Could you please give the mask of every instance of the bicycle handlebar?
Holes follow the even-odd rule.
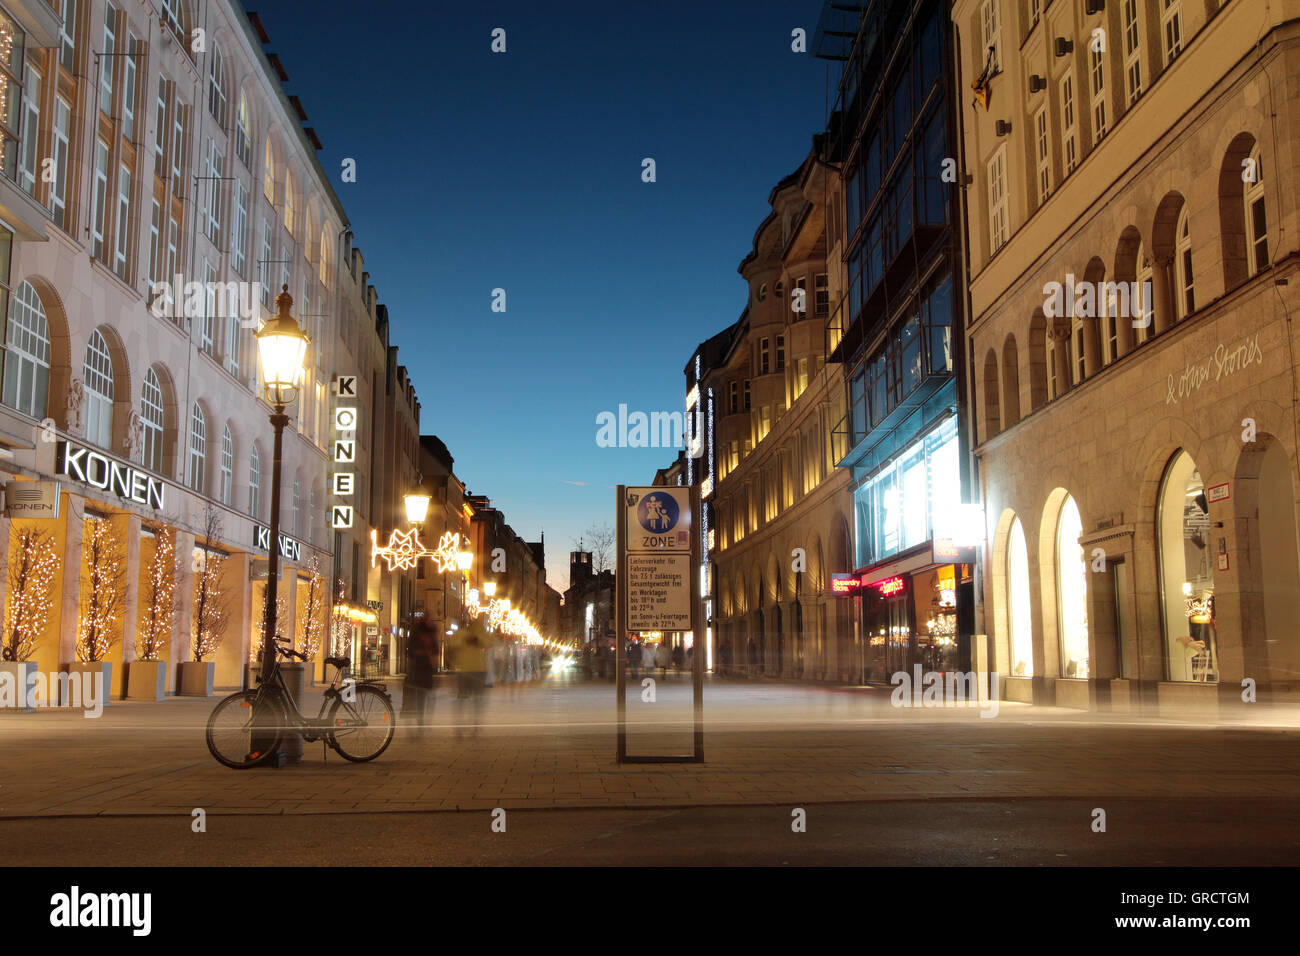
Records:
[[[308,660],[306,655],[291,648],[277,646],[276,649],[278,653],[287,657],[292,657],[305,662]]]

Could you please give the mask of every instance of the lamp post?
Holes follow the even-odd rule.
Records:
[[[305,356],[309,340],[289,311],[293,301],[285,284],[276,300],[278,313],[262,325],[256,336],[266,399],[274,409],[269,418],[274,430],[269,553],[262,667],[262,681],[269,681],[275,662],[276,607],[280,552],[279,533],[283,430],[289,421],[284,409],[296,399],[303,373]]]

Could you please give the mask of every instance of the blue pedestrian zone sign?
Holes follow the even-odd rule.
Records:
[[[652,534],[667,534],[673,530],[679,518],[680,510],[675,499],[670,495],[653,493],[643,497],[637,507],[638,522],[644,530]]]
[[[688,488],[650,486],[626,489],[625,501],[627,537],[626,550],[631,551],[689,551],[691,542],[691,519]]]

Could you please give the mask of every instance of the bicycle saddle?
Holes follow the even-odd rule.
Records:
[[[325,664],[332,665],[341,670],[348,668],[350,666],[350,662],[348,658],[338,657],[327,657],[324,662]]]

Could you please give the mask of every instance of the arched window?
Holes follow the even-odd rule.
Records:
[[[164,411],[163,404],[163,394],[157,374],[152,368],[146,371],[142,389],[140,414],[142,426],[142,464],[145,468],[161,473],[163,469]]]
[[[248,168],[251,164],[251,133],[252,125],[250,111],[246,94],[241,91],[236,118],[235,141],[235,150],[241,162]]]
[[[1215,639],[1214,578],[1214,558],[1211,553],[1211,524],[1201,475],[1192,457],[1180,449],[1167,467],[1160,491],[1157,520],[1161,592],[1168,679],[1172,681],[1216,681],[1218,677],[1217,649]]]
[[[265,148],[263,185],[264,195],[269,202],[274,206],[276,177],[275,160],[271,137],[268,135]]]
[[[283,207],[283,223],[290,236],[294,236],[295,220],[295,181],[291,172],[287,172],[285,178],[284,200]]]
[[[1178,217],[1176,229],[1176,240],[1174,262],[1174,292],[1177,319],[1181,320],[1195,312],[1194,276],[1192,262],[1188,205],[1184,203]]]
[[[205,475],[206,463],[206,417],[200,404],[196,402],[192,409],[189,450],[189,488],[200,494],[204,494],[206,489]]]
[[[163,24],[168,27],[184,41],[183,45],[188,52],[189,46],[189,38],[188,33],[189,19],[184,6],[183,0],[161,0],[161,17]]]
[[[319,275],[321,284],[328,290],[331,286],[331,249],[332,243],[329,236],[329,229],[328,224],[322,224],[319,241],[320,257]]]
[[[1253,275],[1269,265],[1267,226],[1262,169],[1259,146],[1251,150],[1249,167],[1254,173],[1253,181],[1245,182],[1243,187],[1244,217],[1246,232],[1246,246],[1248,274]]]
[[[222,503],[228,506],[232,504],[233,480],[233,465],[234,453],[232,436],[228,424],[224,429],[222,439],[219,470],[220,470],[220,499]]]
[[[1033,641],[1029,569],[1025,536],[1021,522],[1016,517],[1010,529],[1006,562],[1007,616],[1012,675],[1028,677],[1033,676]]]
[[[256,445],[251,447],[250,459],[248,493],[248,503],[247,510],[250,516],[255,518],[259,517],[261,468],[260,453]]]
[[[1068,678],[1089,678],[1089,653],[1087,607],[1087,567],[1079,540],[1082,530],[1081,516],[1074,499],[1069,495],[1062,506],[1057,528],[1056,543],[1056,565],[1059,633],[1062,675]]]
[[[210,61],[208,98],[210,114],[215,118],[222,129],[226,129],[228,118],[228,95],[226,86],[224,57],[219,46],[214,43],[211,53]]]
[[[104,448],[111,448],[114,387],[112,360],[105,340],[98,329],[92,331],[84,358],[83,369],[85,396],[85,439]]]
[[[3,397],[4,404],[34,418],[45,417],[49,385],[51,348],[48,324],[42,302],[34,287],[24,280],[11,300],[4,366]]]

